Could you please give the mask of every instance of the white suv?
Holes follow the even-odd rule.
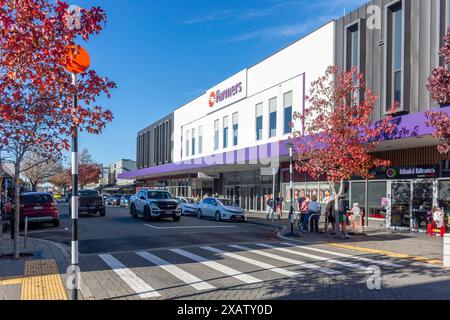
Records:
[[[181,218],[181,208],[177,201],[169,192],[158,190],[140,190],[131,200],[130,213],[133,218],[136,218],[142,215],[146,221],[150,221],[151,219],[172,218],[175,222],[179,222]]]

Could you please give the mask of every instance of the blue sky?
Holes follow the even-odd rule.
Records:
[[[211,87],[244,68],[252,65],[334,18],[342,16],[345,8],[348,12],[363,4],[366,0],[225,0],[220,1],[206,0],[111,0],[107,1],[93,0],[75,0],[69,3],[83,7],[100,6],[107,12],[108,22],[104,30],[85,45],[91,56],[91,68],[117,82],[119,88],[114,90],[110,100],[100,100],[101,104],[110,108],[114,114],[114,120],[100,136],[82,135],[80,139],[80,147],[89,149],[96,162],[106,165],[123,158],[135,159],[137,132],[166,115],[185,103],[197,97]]]

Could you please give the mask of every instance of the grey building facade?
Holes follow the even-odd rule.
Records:
[[[138,133],[137,140],[137,168],[140,169],[171,163],[173,162],[173,139],[174,117],[173,113],[163,118]]]
[[[400,103],[399,113],[424,112],[436,107],[431,100],[426,86],[427,80],[433,69],[441,64],[438,52],[450,21],[449,15],[450,9],[449,0],[372,0],[363,6],[339,19],[336,24],[335,53],[336,66],[348,70],[352,67],[356,67],[358,71],[365,75],[365,82],[379,98],[376,103],[374,115],[374,120],[379,120],[387,114],[392,104],[396,101]]]

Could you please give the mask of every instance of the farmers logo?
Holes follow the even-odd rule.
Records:
[[[208,103],[209,103],[209,107],[212,108],[217,104],[219,104],[228,100],[243,92],[243,83],[241,82],[227,89],[222,91],[223,90],[212,91],[209,96]]]
[[[398,170],[391,168],[392,169],[388,169],[386,174],[388,178],[396,178],[398,175]]]
[[[211,92],[209,99],[209,107],[213,108],[216,102],[216,94],[215,92]]]

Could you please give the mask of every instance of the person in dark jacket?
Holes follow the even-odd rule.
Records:
[[[335,216],[336,218],[335,211],[335,200],[332,198],[331,198],[326,208],[325,213],[327,217],[328,221],[326,226],[325,229],[327,234],[328,232],[328,227],[331,222],[332,227],[332,231],[331,234],[335,234],[335,223],[336,221]]]
[[[347,224],[347,213],[350,209],[348,200],[346,200],[344,196],[341,196],[339,199],[339,223],[341,224],[342,230],[344,237],[348,237]]]

